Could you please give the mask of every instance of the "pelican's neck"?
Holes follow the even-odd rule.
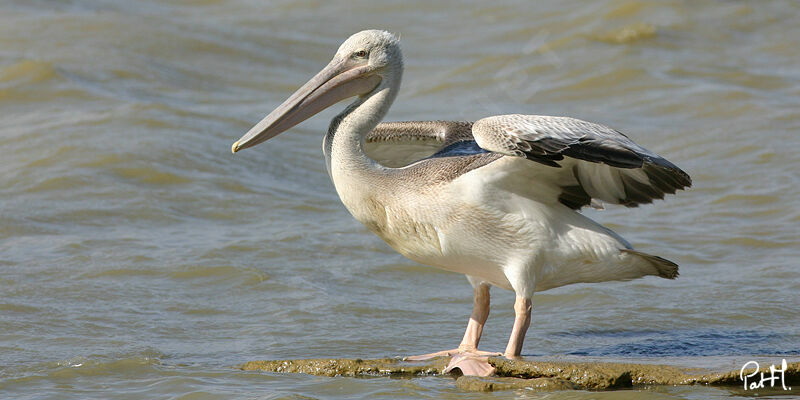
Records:
[[[401,81],[401,66],[385,76],[377,88],[367,95],[360,97],[337,116],[332,121],[324,141],[324,152],[329,173],[341,196],[343,191],[338,187],[342,182],[342,177],[347,176],[347,181],[354,182],[369,182],[371,177],[382,173],[386,168],[369,158],[364,151],[365,138],[376,126],[383,119],[395,98]]]

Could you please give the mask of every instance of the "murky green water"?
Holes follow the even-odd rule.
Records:
[[[341,205],[325,171],[320,140],[337,106],[263,146],[232,156],[229,145],[329,60],[341,40],[364,28],[384,28],[402,35],[407,69],[402,90],[388,119],[475,119],[502,112],[567,115],[614,126],[691,173],[695,188],[646,207],[588,212],[643,250],[679,262],[682,276],[674,282],[651,277],[633,282],[569,286],[537,294],[524,354],[530,356],[644,360],[737,369],[754,354],[775,360],[800,358],[800,155],[800,17],[800,3],[788,1],[754,2],[621,1],[491,4],[355,1],[344,4],[316,1],[213,1],[13,0],[0,3],[0,336],[0,398],[20,398],[480,398],[484,395],[459,392],[449,378],[398,379],[355,379],[245,373],[233,368],[246,360],[285,358],[398,356],[451,348],[459,342],[471,305],[471,288],[463,277],[408,262],[353,220]],[[612,393],[494,393],[494,397],[601,398],[710,398],[742,394],[709,388],[654,388]],[[493,289],[493,307],[481,346],[502,351],[513,321],[513,293]]]

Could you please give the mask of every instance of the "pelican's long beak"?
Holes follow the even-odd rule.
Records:
[[[245,148],[251,147],[278,135],[328,107],[348,97],[367,94],[377,87],[382,79],[369,66],[366,61],[356,62],[345,57],[336,56],[326,67],[294,93],[282,104],[251,129],[241,138],[232,145],[233,153]]]

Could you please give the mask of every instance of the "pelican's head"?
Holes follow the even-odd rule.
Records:
[[[386,31],[378,30],[365,30],[352,35],[341,44],[333,60],[339,57],[365,61],[378,75],[384,75],[387,70],[391,70],[402,66],[402,58],[399,40],[392,34]]]
[[[245,148],[251,147],[278,135],[328,107],[344,99],[355,96],[368,96],[386,80],[399,76],[402,66],[402,58],[399,42],[395,36],[388,32],[379,30],[365,30],[351,36],[342,44],[329,64],[236,142],[232,146],[233,153]]]

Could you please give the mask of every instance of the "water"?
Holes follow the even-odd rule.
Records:
[[[453,347],[460,339],[471,305],[471,290],[464,277],[414,264],[399,256],[350,217],[332,189],[321,154],[322,133],[341,105],[254,149],[231,155],[229,145],[326,63],[342,40],[361,29],[379,27],[401,34],[407,66],[403,87],[387,119],[474,119],[503,112],[568,115],[613,126],[682,167],[694,177],[694,189],[637,209],[612,208],[587,214],[627,237],[638,248],[679,262],[682,276],[674,282],[651,277],[631,282],[568,286],[537,294],[524,354],[536,357],[618,359],[737,369],[751,356],[797,361],[800,356],[798,257],[800,253],[800,135],[799,3],[793,2],[687,2],[681,1],[521,2],[510,4],[353,1],[346,5],[312,1],[47,1],[13,0],[0,3],[0,285],[0,398],[350,398],[355,397],[482,398],[458,391],[449,378],[357,379],[245,373],[234,367],[248,360],[323,357],[378,357],[417,354]],[[566,398],[613,397],[707,398],[740,395],[723,389],[675,387],[613,393],[496,393],[492,396]],[[485,349],[503,350],[513,321],[513,293],[494,288],[492,310],[481,346]]]

